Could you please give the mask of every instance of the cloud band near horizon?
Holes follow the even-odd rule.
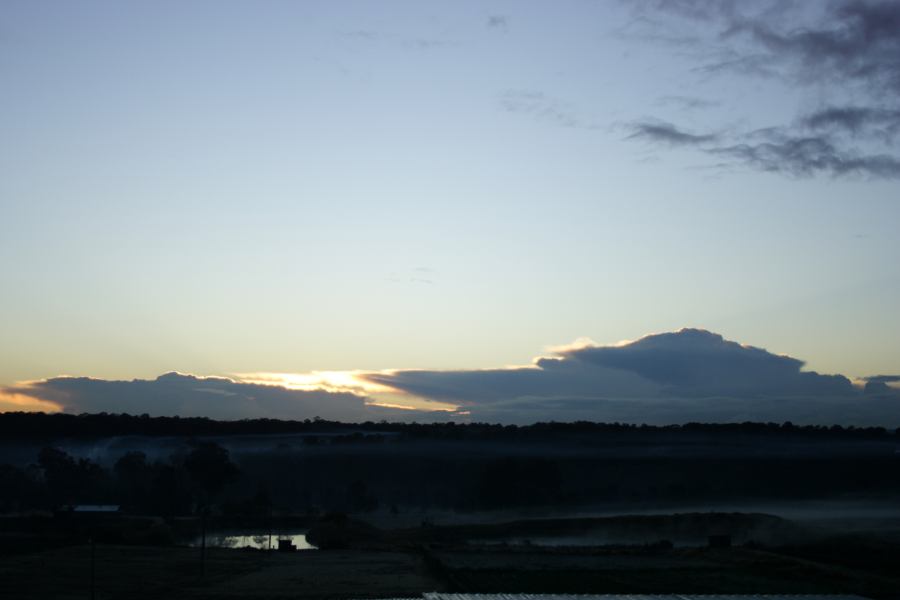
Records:
[[[791,421],[802,424],[823,424],[900,426],[900,376],[876,375],[856,386],[844,375],[825,375],[803,369],[803,361],[723,339],[721,335],[698,329],[684,329],[677,332],[650,335],[633,342],[608,346],[582,344],[556,350],[554,356],[537,358],[531,366],[472,370],[396,370],[377,372],[346,372],[318,375],[211,377],[169,373],[152,380],[114,381],[84,377],[57,377],[0,388],[0,411],[56,409],[71,413],[99,412],[210,417],[220,419],[272,418],[289,419],[321,418],[349,422],[373,420],[420,421],[460,420],[525,424],[540,421],[569,421],[582,420],[655,424],[675,424],[689,422]]]

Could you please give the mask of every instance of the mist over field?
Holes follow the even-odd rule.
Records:
[[[869,505],[887,507],[900,495],[900,481],[887,475],[896,469],[898,439],[895,432],[878,429],[803,427],[786,424],[687,425],[676,428],[581,423],[536,425],[531,427],[441,424],[430,425],[375,423],[352,425],[324,421],[292,422],[247,421],[230,423],[201,420],[192,427],[198,435],[172,435],[186,424],[178,420],[101,416],[29,416],[23,414],[0,416],[0,424],[30,433],[6,437],[0,448],[0,460],[23,472],[35,469],[44,450],[51,447],[103,475],[81,493],[98,502],[122,502],[121,467],[138,456],[142,477],[153,478],[152,464],[180,466],[202,447],[219,448],[240,474],[222,483],[218,501],[236,507],[264,491],[268,503],[282,511],[365,510],[372,512],[452,512],[528,511],[550,515],[599,512],[659,511],[675,507],[694,510],[730,507],[783,507],[796,513],[818,501],[831,503],[836,515]],[[157,429],[157,434],[108,435],[112,430]],[[70,436],[51,433],[66,421]],[[265,433],[275,426],[283,433]]]

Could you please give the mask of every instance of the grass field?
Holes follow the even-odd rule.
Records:
[[[854,593],[875,598],[891,598],[900,595],[900,575],[886,575],[751,549],[680,549],[661,554],[645,554],[618,550],[502,547],[484,548],[445,547],[427,551],[348,550],[299,552],[288,554],[224,548],[209,548],[203,574],[198,548],[96,545],[95,551],[95,594],[96,599],[226,598],[347,598],[417,596],[426,591],[615,593]],[[4,558],[0,570],[0,597],[22,599],[82,599],[91,597],[90,545],[78,545]]]
[[[205,573],[201,575],[200,553],[197,548],[113,546],[98,545],[95,550],[95,586],[97,599],[228,598],[343,598],[357,596],[379,596],[418,595],[422,592],[444,589],[441,583],[428,575],[421,559],[414,553],[349,551],[321,552],[312,551],[289,554],[217,548],[208,549]],[[90,599],[90,547],[85,545],[62,548],[20,556],[4,556],[0,570],[0,597],[22,599]]]
[[[311,550],[288,553],[240,548],[209,547],[202,562],[200,548],[177,545],[122,545],[126,533],[141,530],[132,519],[114,519],[96,529],[108,536],[91,548],[77,523],[52,519],[9,519],[0,537],[0,599],[91,599],[93,562],[94,599],[275,598],[326,599],[416,597],[429,591],[515,593],[632,593],[781,594],[828,593],[855,594],[877,599],[900,599],[900,537],[893,531],[812,532],[766,515],[694,513],[664,516],[533,520],[500,523],[433,526],[375,531],[352,519],[329,525],[345,535],[345,549]],[[534,540],[568,538],[581,531],[584,540],[628,534],[648,538],[652,533],[677,539],[682,529],[705,535],[718,528],[756,539],[766,532],[776,543],[745,542],[728,548],[666,543],[606,545],[542,545]],[[525,537],[532,541],[510,541]]]

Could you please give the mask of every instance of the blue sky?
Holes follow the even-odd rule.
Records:
[[[67,374],[107,379],[152,379],[170,370],[203,375],[397,369],[461,370],[526,365],[549,347],[586,337],[603,344],[691,326],[806,361],[809,369],[856,378],[900,372],[900,208],[894,138],[897,122],[897,37],[873,38],[864,48],[853,43],[884,3],[846,2],[821,6],[750,3],[652,2],[308,2],[9,2],[0,7],[0,223],[0,387]],[[870,120],[823,132],[808,119],[832,107],[851,107]],[[837,51],[809,55],[799,32],[834,32]],[[800,135],[821,145],[787,155]],[[859,76],[859,64],[878,66],[873,75]]]

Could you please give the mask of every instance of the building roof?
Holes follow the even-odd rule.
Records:
[[[453,593],[427,593],[423,595],[424,600],[866,600],[862,597],[854,595],[802,594],[686,594],[609,594],[587,595],[565,594],[475,594]]]
[[[118,512],[120,507],[119,505],[74,505],[70,507],[73,512],[101,512],[105,513]]]
[[[852,595],[806,594],[583,594],[486,594],[446,593],[434,592],[423,594],[423,598],[393,598],[380,600],[868,600],[862,596]]]

